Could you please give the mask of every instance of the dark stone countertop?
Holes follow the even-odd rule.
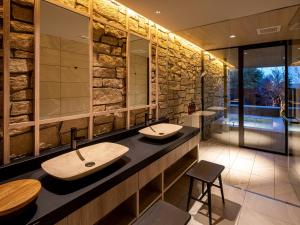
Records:
[[[62,219],[74,211],[103,193],[129,177],[177,147],[191,138],[199,134],[200,130],[197,128],[187,127],[183,127],[179,133],[168,139],[160,141],[151,140],[146,138],[139,134],[127,134],[129,136],[115,142],[116,143],[129,147],[129,152],[116,162],[108,167],[96,173],[76,181],[62,181],[54,178],[48,175],[40,168],[24,173],[12,179],[31,178],[40,180],[42,184],[42,189],[35,204],[29,207],[19,214],[12,217],[3,219],[3,221],[7,221],[11,224],[52,224]],[[14,219],[13,223],[9,221]],[[0,218],[0,223],[2,223]]]

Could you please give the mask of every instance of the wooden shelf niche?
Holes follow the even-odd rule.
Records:
[[[136,210],[137,212],[136,205],[137,199],[136,194],[134,194],[113,210],[99,221],[95,224],[98,225],[117,225],[115,224],[121,225],[125,225],[132,224],[136,219]]]
[[[164,171],[164,192],[168,190],[174,183],[186,173],[188,169],[189,169],[196,163],[198,159],[197,154],[197,147],[196,147],[193,149],[182,157],[182,158],[177,161],[172,165]]]
[[[158,200],[161,199],[162,193],[162,173],[152,180],[141,189],[139,191],[139,214],[142,214]]]

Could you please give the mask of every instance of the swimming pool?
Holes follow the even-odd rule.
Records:
[[[245,115],[244,118],[244,127],[247,128],[251,128],[267,130],[280,131],[284,131],[284,125],[283,121],[281,117],[269,117],[261,116]],[[223,124],[228,125],[231,127],[238,127],[239,123],[238,114],[228,114],[228,118],[221,118]]]

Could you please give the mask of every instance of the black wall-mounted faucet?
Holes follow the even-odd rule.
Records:
[[[145,119],[144,123],[145,121],[145,126],[149,126],[149,121],[152,121],[152,119],[150,119],[150,117],[152,114],[145,113]]]
[[[76,150],[78,145],[77,141],[80,140],[84,139],[85,138],[84,136],[80,137],[77,136],[77,130],[78,132],[77,128],[73,127],[71,129],[71,144],[70,142],[71,148],[72,150]]]

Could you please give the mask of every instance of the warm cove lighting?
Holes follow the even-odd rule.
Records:
[[[155,25],[155,27],[159,30],[164,31],[162,32],[168,33],[169,37],[174,38],[172,39],[176,38],[179,41],[184,45],[194,50],[195,51],[201,52],[204,51],[210,55],[215,59],[216,59],[221,63],[225,64],[230,67],[233,68],[235,67],[227,62],[226,62],[221,59],[214,56],[210,53],[207,52],[203,49],[197,45],[193,43],[178,35],[171,32],[167,29],[156,23],[146,18],[140,14],[129,8],[125,6],[117,1],[113,0],[106,0],[116,4],[124,9],[124,11],[127,11],[128,15],[134,16],[133,17],[138,15],[148,20],[150,26],[150,24]],[[156,10],[155,12],[156,14],[160,14],[161,12],[160,10]]]

